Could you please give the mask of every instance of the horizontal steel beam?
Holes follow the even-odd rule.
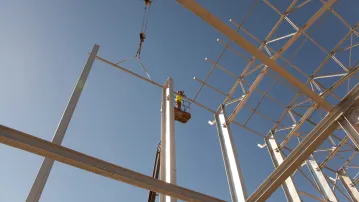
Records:
[[[13,129],[0,125],[0,142],[7,145],[46,157],[81,169],[129,184],[135,186],[180,199],[186,201],[198,201],[218,202],[223,200],[218,199],[181,187],[164,182],[128,169],[104,161],[84,154],[50,142]]]
[[[145,81],[158,87],[162,89],[163,87],[163,85],[162,85],[144,77],[135,73],[120,66],[105,59],[99,56],[96,56],[96,59],[112,66],[127,73]],[[215,113],[215,111],[199,103],[193,99],[187,97],[183,97],[183,99],[184,99],[204,109],[205,109],[210,112]],[[176,92],[172,92],[173,94],[177,94]]]
[[[297,170],[300,166],[315,150],[318,147],[328,138],[333,131],[337,129],[338,125],[338,120],[343,117],[342,115],[347,112],[349,112],[350,108],[356,103],[359,95],[359,84],[357,84],[345,97],[338,105],[325,116],[322,120],[303,140],[288,156],[278,168],[274,170],[252,195],[248,198],[247,202],[264,201],[271,196],[272,193],[293,173]]]
[[[332,107],[331,105],[295,77],[273,60],[269,58],[266,54],[259,50],[252,44],[246,39],[239,34],[219,19],[193,0],[178,0],[176,1],[197,15],[209,24],[233,41],[238,45],[254,56],[259,60],[269,67],[279,75],[285,79],[291,84],[297,88],[311,99],[316,102],[327,111],[330,111]],[[326,11],[335,1],[330,1],[324,5],[315,15],[321,15],[321,13]]]

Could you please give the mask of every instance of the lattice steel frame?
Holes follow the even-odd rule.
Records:
[[[343,99],[344,95],[337,95],[334,90],[348,83],[348,92],[350,88],[349,82],[351,78],[358,78],[357,73],[359,67],[358,62],[352,62],[352,49],[359,45],[353,43],[353,37],[359,37],[359,22],[352,26],[334,9],[337,1],[333,0],[321,1],[323,5],[302,27],[298,27],[288,16],[308,4],[310,0],[302,1],[292,0],[286,11],[282,12],[268,0],[262,1],[279,15],[279,19],[263,41],[244,28],[245,23],[260,0],[254,1],[248,13],[240,23],[236,23],[233,19],[228,20],[235,27],[235,31],[193,0],[176,0],[181,4],[212,26],[228,38],[228,43],[218,38],[217,41],[224,46],[223,50],[216,60],[206,59],[212,66],[204,80],[194,77],[201,85],[194,98],[195,100],[205,86],[224,96],[224,100],[221,105],[237,104],[227,120],[227,124],[232,123],[243,108],[249,109],[251,113],[245,122],[235,124],[253,134],[264,137],[266,144],[259,147],[267,146],[275,166],[279,166],[283,162],[281,155],[277,154],[287,152],[289,156],[293,150],[287,144],[296,136],[299,142],[296,148],[300,147],[300,141],[305,140],[307,132],[301,130],[305,124],[315,126],[319,123],[311,119],[315,114],[332,111],[332,105]],[[298,194],[320,201],[338,201],[335,194],[340,193],[347,199],[356,201],[355,196],[344,183],[344,187],[349,194],[349,196],[336,184],[338,179],[345,183],[342,176],[350,163],[354,168],[358,168],[352,161],[358,151],[358,130],[355,125],[345,118],[341,126],[346,125],[345,131],[348,135],[341,139],[333,133],[327,140],[333,147],[316,149],[311,157],[305,161],[313,178],[314,183],[300,167],[296,168],[322,197],[322,199],[311,194],[296,190],[295,185],[288,180],[282,185],[288,201],[301,201]],[[282,55],[302,36],[313,44],[327,56],[311,75],[305,72],[290,61],[302,47],[296,50],[289,60]],[[328,14],[334,15],[338,19],[348,28],[348,32],[331,51],[326,50],[322,45],[313,39],[308,31],[311,26],[317,22],[317,27]],[[281,103],[281,101],[268,94],[270,86],[266,92],[257,88],[265,76],[273,78],[273,82],[279,82],[296,94],[288,105]],[[235,79],[236,81],[228,93],[222,91],[207,82],[216,67]],[[226,51],[231,51],[249,63],[243,69],[239,76],[219,64]],[[269,133],[263,135],[247,125],[254,114],[265,120],[273,122],[273,126],[269,129]],[[259,110],[259,106],[263,105],[265,98],[282,107],[284,111],[279,119],[274,119]],[[274,34],[282,23],[289,23],[296,32],[273,39]],[[330,60],[334,61],[343,71],[327,75],[320,74],[320,71]],[[307,78],[306,83],[302,83],[274,60],[280,60],[288,66],[296,70],[297,74]],[[254,108],[248,105],[247,101],[254,92],[262,94],[261,99]],[[348,65],[338,59],[335,55],[347,50],[349,59]],[[344,160],[344,165],[338,165],[334,168],[327,165],[334,157]],[[285,44],[277,51],[271,48],[269,44],[277,42],[281,40],[287,40]],[[254,198],[260,190],[256,190],[246,201],[261,201],[266,198]],[[324,152],[328,155],[320,164],[314,156],[319,153],[323,154]],[[340,80],[324,85],[320,80],[336,77]],[[251,59],[238,50],[238,46],[252,55]],[[349,158],[342,157],[338,154],[344,152],[353,153]],[[255,40],[260,46],[256,49],[247,39]],[[245,80],[256,72],[256,78],[251,82]],[[238,97],[233,96],[239,86],[242,95]],[[288,124],[283,121],[285,117],[290,117],[292,124]],[[288,133],[280,141],[277,133]],[[332,172],[336,176],[327,175],[322,169]],[[298,107],[308,109],[303,113],[298,111]],[[355,189],[358,173],[351,187]],[[342,47],[347,40],[350,40],[350,46]],[[328,101],[329,95],[338,101]],[[277,74],[272,74],[269,69],[273,70]],[[286,183],[292,184],[289,189]],[[239,35],[240,30],[245,36]],[[272,180],[270,175],[267,180]],[[314,97],[313,93],[319,95]],[[334,186],[331,190],[330,185]],[[275,145],[278,140],[279,144]]]

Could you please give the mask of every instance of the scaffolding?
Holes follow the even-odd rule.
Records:
[[[359,61],[353,61],[353,51],[359,44],[353,44],[353,37],[359,37],[359,22],[352,26],[335,10],[338,0],[320,0],[322,6],[300,27],[290,19],[290,14],[303,12],[303,8],[310,5],[310,0],[303,1],[293,0],[284,12],[268,0],[256,0],[240,24],[230,19],[232,27],[219,19],[194,0],[176,0],[182,5],[228,38],[228,42],[218,39],[219,43],[225,47],[216,60],[205,59],[212,65],[204,80],[194,77],[200,86],[194,98],[184,97],[185,102],[199,107],[212,113],[215,118],[208,123],[216,126],[232,201],[248,202],[265,201],[281,186],[287,201],[300,202],[308,199],[318,201],[340,201],[339,196],[349,201],[359,201],[359,193],[357,187],[359,172],[354,175],[349,169],[358,169],[359,167],[354,160],[359,150],[359,135],[358,118],[359,88],[357,72],[359,68]],[[149,200],[158,192],[161,202],[174,202],[178,199],[186,201],[224,201],[176,185],[176,157],[175,134],[174,81],[170,77],[163,85],[124,68],[97,55],[100,46],[94,45],[51,143],[31,135],[0,125],[0,142],[7,145],[46,157],[28,197],[27,202],[38,202],[55,160],[85,170],[142,188],[150,190]],[[162,91],[161,116],[161,153],[157,152],[155,162],[159,162],[159,176],[154,172],[152,177],[144,175],[61,146],[61,144],[92,65],[95,60],[103,62],[153,85],[159,87]],[[231,126],[237,126],[246,131],[263,139],[264,145],[258,145],[259,149],[266,147],[275,169],[253,193],[248,193],[233,138]],[[312,31],[319,28],[321,23],[329,14],[335,17],[347,28],[347,34],[329,51],[311,36]],[[246,21],[257,6],[267,6],[279,15],[278,20],[264,39],[260,39],[244,27]],[[325,57],[316,68],[304,68],[294,64],[293,59],[304,47],[307,41],[316,47]],[[204,86],[222,95],[224,98],[216,110],[196,101]],[[221,90],[213,84],[208,83],[210,77],[216,68],[233,78],[235,82],[228,93]],[[239,74],[232,71],[220,64],[224,55],[228,50],[248,63]],[[279,97],[270,94],[273,85],[279,85],[294,95],[288,103],[283,103]],[[304,192],[296,182],[295,176],[299,176],[308,181],[317,194]],[[260,110],[264,107],[274,106],[283,109],[279,117],[274,117]],[[274,38],[280,26],[285,23],[289,24],[295,32]],[[251,126],[250,121],[254,119],[258,124],[262,121],[271,123],[264,133]],[[236,119],[245,109],[250,111],[244,122]],[[248,103],[255,94],[260,95],[260,99],[256,102],[254,107]],[[336,65],[335,72],[322,71],[332,64]],[[336,159],[344,160],[343,164],[329,164]],[[338,55],[344,53],[349,58],[344,62]],[[280,42],[286,42],[279,48],[273,45]],[[263,84],[265,78],[271,82]],[[262,83],[266,90],[259,88]],[[234,96],[239,91],[241,96]],[[342,157],[344,152],[349,157]],[[257,43],[257,48],[251,41]],[[290,55],[289,59],[283,57]]]

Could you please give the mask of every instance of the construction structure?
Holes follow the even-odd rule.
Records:
[[[182,98],[193,106],[199,107],[214,114],[208,124],[216,126],[232,201],[248,202],[265,201],[278,189],[282,188],[287,201],[359,201],[359,193],[356,185],[359,181],[358,175],[350,168],[359,168],[354,160],[359,151],[359,129],[357,125],[359,116],[359,88],[357,72],[359,67],[359,60],[355,62],[355,49],[359,44],[353,42],[359,35],[359,22],[352,26],[335,10],[338,0],[317,0],[321,4],[313,15],[309,16],[303,26],[298,26],[291,20],[289,15],[299,12],[313,1],[291,0],[285,12],[281,12],[274,4],[267,0],[255,0],[247,15],[240,24],[231,19],[232,27],[215,16],[194,0],[177,0],[177,2],[227,37],[229,42],[217,39],[225,48],[216,60],[206,59],[212,66],[204,80],[195,78],[201,85],[194,98]],[[133,72],[103,58],[97,55],[100,46],[94,45],[51,143],[31,135],[0,125],[0,142],[7,145],[46,157],[28,197],[27,202],[35,202],[39,200],[54,161],[58,161],[94,173],[142,188],[150,190],[148,200],[153,202],[157,192],[161,202],[188,201],[224,201],[219,199],[178,186],[176,180],[175,116],[179,116],[174,106],[174,82],[171,77],[163,85]],[[155,168],[152,176],[147,176],[61,146],[62,142],[94,60],[103,62],[162,89],[161,116],[161,143],[156,153]],[[247,193],[246,182],[243,176],[231,128],[237,126],[250,133],[262,137],[264,145],[258,145],[260,150],[266,147],[275,169],[253,193]],[[333,49],[328,50],[311,37],[310,32],[319,27],[320,21],[328,15],[336,17],[347,29],[344,37],[339,40]],[[257,6],[266,6],[275,11],[279,19],[263,40],[244,28],[244,23]],[[317,48],[325,57],[317,67],[299,67],[291,61],[305,46],[306,41]],[[229,92],[222,91],[207,81],[216,68],[221,70],[229,77],[233,77],[236,81]],[[221,59],[228,50],[247,61],[247,66],[238,68],[243,71],[238,75],[220,64]],[[204,103],[200,103],[196,100],[205,86],[222,95],[224,99],[216,109],[211,109]],[[307,193],[296,184],[296,174],[308,181],[317,194]],[[270,108],[274,105],[283,109],[278,117],[260,112],[263,107]],[[277,31],[283,23],[291,26],[294,32],[275,38]],[[280,94],[288,91],[294,97],[287,103],[282,103]],[[264,123],[260,131],[249,123],[253,118],[258,125],[268,121],[270,125],[267,129]],[[277,96],[270,95],[270,91],[274,85],[279,85],[284,92],[277,92]],[[239,115],[246,118],[244,122],[238,121]],[[186,123],[189,117],[180,122]],[[338,163],[341,158],[344,163]],[[235,95],[239,90],[240,96]],[[262,85],[266,90],[260,89]]]

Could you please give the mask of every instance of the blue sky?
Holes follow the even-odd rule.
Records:
[[[141,0],[99,1],[16,1],[4,0],[0,9],[0,62],[0,90],[2,94],[0,101],[0,124],[5,125],[47,140],[51,139],[93,44],[100,44],[100,50],[98,55],[114,62],[133,56],[137,50],[144,6]],[[67,147],[145,174],[151,175],[157,145],[160,139],[160,108],[161,90],[97,60],[91,72],[63,143]],[[193,97],[200,85],[193,80],[194,75],[203,80],[211,65],[204,61],[205,57],[215,60],[224,47],[215,40],[219,38],[226,42],[228,40],[197,17],[174,1],[156,0],[151,9],[146,41],[143,48],[141,58],[155,81],[163,84],[169,76],[173,78],[176,90],[184,90],[188,97]],[[213,118],[212,114],[198,107],[193,107],[191,121],[186,124],[176,124],[177,163],[177,179],[179,185],[229,201],[230,197],[215,127],[208,125],[207,121]],[[90,173],[56,162],[40,201],[62,202],[67,201],[141,201],[147,200],[148,191]],[[0,201],[20,202],[25,200],[34,180],[43,158],[20,150],[0,145],[0,191]],[[272,164],[266,149],[259,149],[256,143],[263,143],[263,139],[233,125],[233,132],[248,192],[252,193],[273,169]],[[226,22],[231,18],[239,22],[245,15],[254,1],[201,1],[200,3]],[[245,27],[263,39],[280,16],[263,5],[255,11],[257,17],[250,18]],[[229,91],[235,80],[216,69],[209,82],[225,92]],[[224,98],[205,87],[197,100],[215,110]],[[239,75],[246,63],[227,51],[221,64]],[[353,25],[357,19],[349,11],[355,12],[353,7],[340,7],[340,12]],[[132,61],[122,65],[135,72],[145,76],[138,63]],[[260,122],[260,128],[253,121],[250,125],[265,133],[269,123]],[[284,195],[281,190],[274,194],[269,201],[283,200]],[[303,24],[309,18],[296,15],[293,21]],[[235,120],[245,120],[249,112],[243,110]],[[317,2],[307,11],[312,13],[319,9],[321,4]],[[273,96],[287,90],[283,89],[278,91],[280,85],[275,83]],[[260,96],[254,94],[250,106],[255,106]],[[287,105],[294,94],[281,97]],[[263,108],[270,114],[278,113],[275,108]],[[283,11],[291,2],[276,5]],[[333,45],[324,43],[330,51]],[[311,61],[299,62],[303,66]],[[344,34],[337,32],[339,39]],[[234,94],[240,96],[240,90]],[[290,28],[283,28],[285,33]]]

